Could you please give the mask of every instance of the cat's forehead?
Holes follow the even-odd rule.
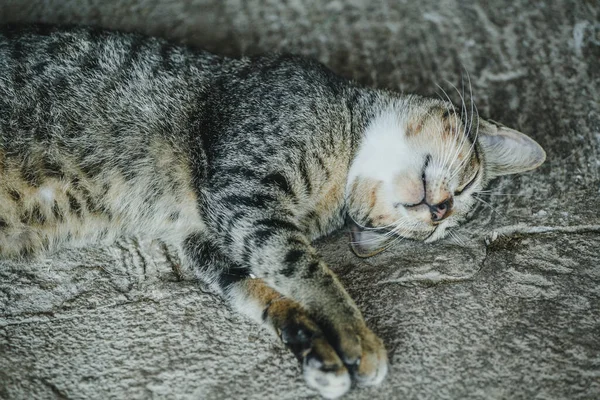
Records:
[[[458,109],[453,103],[436,99],[423,98],[419,98],[409,102],[407,109],[408,109],[408,119],[411,120],[417,119],[434,121],[438,120],[455,120],[462,121],[462,110]]]
[[[414,101],[409,107],[405,120],[405,133],[407,138],[422,139],[440,138],[452,142],[461,143],[460,137],[469,134],[470,122],[464,120],[464,114],[451,103],[438,100],[429,99],[425,100]]]

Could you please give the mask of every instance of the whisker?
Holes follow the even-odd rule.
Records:
[[[451,151],[447,151],[451,145],[453,141],[449,141],[443,146],[445,155],[443,162],[444,167],[446,165],[449,159],[454,159],[455,156],[458,156],[458,152],[455,150],[454,153],[450,147]],[[438,84],[435,85],[442,91],[446,98],[445,102],[443,99],[442,99],[446,105],[446,110],[450,115],[450,108],[446,104],[453,104],[449,96],[445,90]],[[456,135],[451,135],[454,137],[454,141],[456,141]],[[455,114],[455,123],[457,123],[457,119]],[[456,133],[458,132],[453,132]]]
[[[361,224],[357,221],[348,213],[348,217],[359,227],[364,230],[373,230],[377,228],[375,228],[367,227]]]
[[[476,122],[477,120],[477,125],[475,133],[475,137],[473,138],[473,142],[470,147],[467,155],[469,156],[473,150],[477,142],[479,130],[479,116],[478,111],[476,106],[473,101],[472,105],[473,105],[475,109],[475,114],[477,115]],[[454,172],[449,179],[450,180],[454,179],[454,178],[460,171],[464,165],[464,164],[469,158],[470,157],[465,157],[463,161]]]
[[[461,109],[463,113],[468,115],[468,112],[466,107],[466,103],[464,98],[458,89],[455,85],[448,81],[446,81],[447,83],[453,87],[458,94],[461,100]],[[464,134],[461,138],[461,141],[464,141],[465,137],[465,135]],[[464,130],[463,133],[466,133]]]
[[[464,238],[458,233],[454,231],[449,231],[450,237],[450,238],[458,244],[463,247],[466,247],[467,245],[467,244]]]
[[[467,133],[470,134],[472,130],[473,123],[474,109],[474,102],[473,97],[472,84],[468,70],[463,66],[463,70],[464,69],[467,76],[468,81],[469,85],[469,95],[471,108],[471,112],[468,129],[467,128]]]
[[[531,197],[531,195],[521,194],[503,193],[485,192],[478,192],[475,194],[480,194],[494,196],[505,196],[524,197]]]
[[[410,223],[407,221],[403,221],[402,223],[398,224],[398,226],[391,230],[381,234],[377,237],[371,238],[372,239],[362,240],[358,242],[352,240],[348,243],[353,244],[368,244],[377,243],[381,242],[386,241],[392,236],[396,236],[400,230],[405,228],[415,223]],[[349,234],[352,231],[348,230]],[[379,228],[374,228],[377,229]]]
[[[460,154],[460,150],[464,144],[466,137],[463,130],[463,135],[459,135],[459,133],[456,129],[452,136],[454,139],[453,141],[449,141],[450,144],[455,143],[456,145],[455,149],[451,153],[450,160],[452,161],[447,165],[451,169]],[[448,81],[445,81],[449,84],[454,88],[459,95],[461,99],[461,110],[466,113],[466,108],[465,104],[464,99],[457,88]],[[455,126],[458,130],[458,118],[455,112]],[[450,98],[444,90],[449,102],[451,102]],[[461,136],[460,139],[457,137]],[[445,159],[448,160],[447,156]]]
[[[491,204],[480,198],[476,196],[473,196],[473,198],[481,203],[485,206],[489,208],[490,210],[498,215],[500,215],[500,214],[495,208],[491,206]]]
[[[467,132],[469,133],[464,135],[466,136],[470,135],[472,130],[473,120],[474,115],[477,115],[476,120],[477,124],[474,137],[473,142],[469,149],[467,156],[455,171],[450,179],[453,179],[459,172],[462,168],[464,164],[468,159],[468,157],[471,153],[477,142],[479,131],[479,115],[477,107],[473,99],[472,83],[467,70],[467,76],[469,83],[470,98],[471,106],[471,113],[468,131]]]
[[[404,236],[397,235],[394,240],[388,242],[385,247],[386,251],[388,249],[394,245],[408,238]],[[410,228],[413,228],[417,226],[417,225],[418,224],[414,223],[410,225]]]
[[[363,230],[371,231],[376,230],[386,229],[393,226],[396,226],[397,224],[403,217],[400,217],[395,221],[387,225],[379,227],[367,227],[358,223],[349,213],[347,214],[354,223]]]
[[[463,130],[463,134],[461,138],[460,142],[457,147],[458,149],[458,154],[460,153],[460,149],[464,144],[468,137],[466,130]],[[459,95],[461,98],[462,105],[462,109],[466,115],[466,113],[467,113],[465,101],[464,99],[457,88],[450,82],[448,82],[456,91]],[[459,165],[458,169],[462,168],[462,166],[468,159],[468,157],[471,153],[475,142],[473,142],[470,147],[466,157],[465,157]],[[451,167],[456,160],[457,159],[454,159],[450,165]]]

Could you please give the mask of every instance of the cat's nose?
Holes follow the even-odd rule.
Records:
[[[447,217],[450,213],[452,206],[452,198],[448,198],[448,199],[438,204],[429,206],[430,209],[432,222],[437,222],[441,221]]]

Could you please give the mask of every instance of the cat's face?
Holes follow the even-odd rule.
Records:
[[[476,113],[465,109],[457,110],[449,103],[410,97],[407,101],[393,103],[382,108],[366,129],[364,139],[351,166],[347,184],[346,195],[352,235],[352,248],[357,255],[367,257],[377,253],[398,237],[429,241],[434,241],[445,236],[449,229],[464,219],[475,203],[474,194],[481,190],[495,176],[525,171],[538,167],[545,159],[545,153],[539,145],[527,136],[498,124],[477,118]]]

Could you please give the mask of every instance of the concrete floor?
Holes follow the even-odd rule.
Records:
[[[469,74],[474,98],[481,114],[531,135],[547,150],[547,162],[535,172],[496,180],[472,220],[456,231],[457,237],[431,245],[403,242],[394,250],[363,261],[351,256],[343,232],[318,244],[362,309],[371,327],[383,338],[390,353],[391,374],[381,387],[351,391],[347,399],[591,399],[600,397],[600,151],[600,6],[597,2],[556,0],[551,2],[511,1],[336,1],[222,0],[189,1],[132,0],[105,2],[100,0],[0,1],[0,21],[37,21],[87,24],[158,35],[227,55],[284,51],[314,56],[339,73],[367,85],[437,96],[441,85],[455,101],[460,100],[450,84],[460,87]],[[143,240],[127,239],[111,247],[64,252],[35,264],[0,263],[0,399],[143,399],[313,398],[315,393],[305,387],[294,359],[275,339],[233,312],[201,283],[175,276],[166,249]]]

